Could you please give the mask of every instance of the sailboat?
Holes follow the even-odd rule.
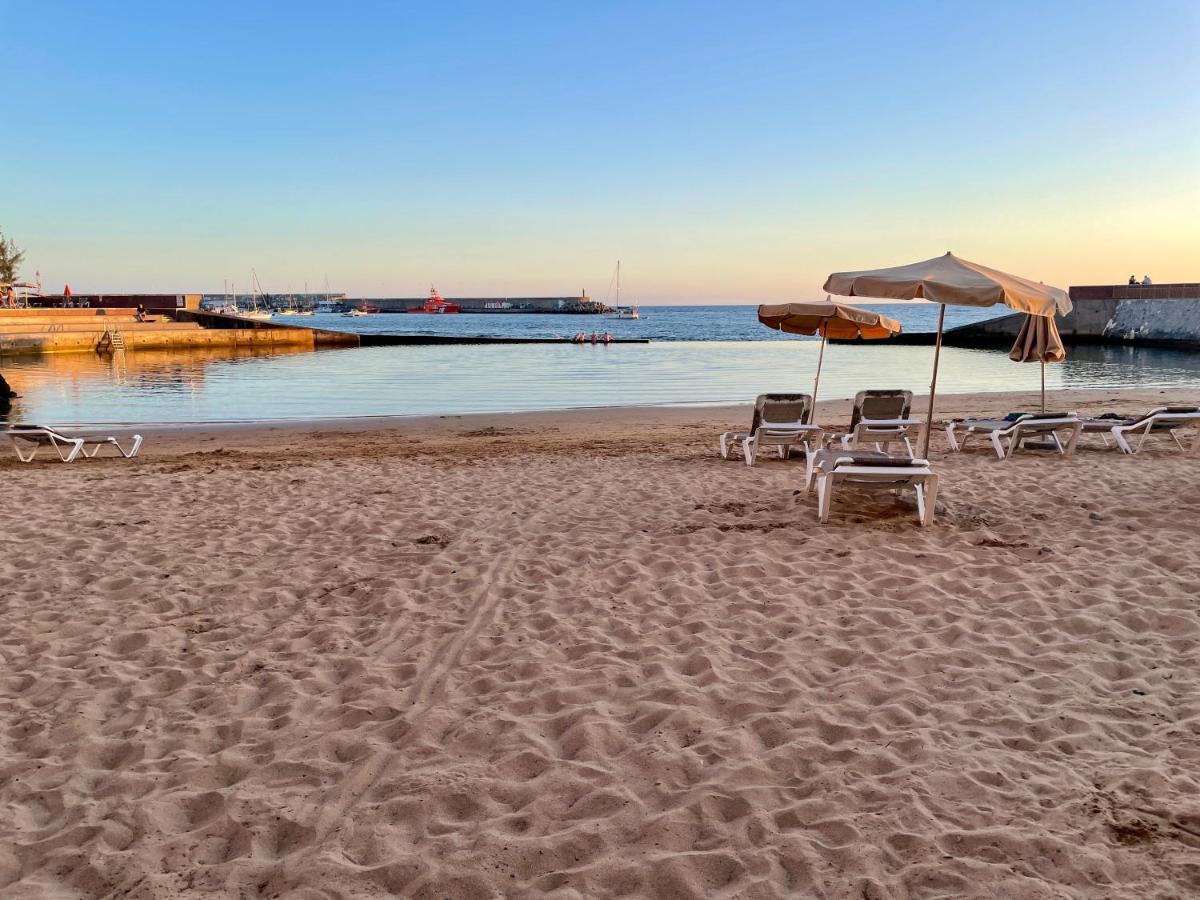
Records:
[[[250,319],[263,320],[271,319],[273,315],[272,311],[268,308],[259,309],[258,300],[259,295],[263,293],[256,272],[252,267],[252,279],[251,283],[252,287],[252,291],[251,298],[252,306],[250,310],[245,310],[239,313],[241,317]]]
[[[296,308],[295,299],[292,293],[292,286],[288,285],[288,305],[283,307],[280,311],[280,316],[312,316],[312,310],[300,310]]]
[[[232,300],[230,297],[230,286],[226,281],[223,285],[222,305],[212,311],[218,314],[235,316],[240,314],[236,302],[236,286],[233,287],[232,296]]]
[[[604,314],[605,318],[616,319],[630,319],[635,320],[640,318],[639,312],[637,308],[632,306],[622,307],[620,303],[620,261],[618,260],[616,265],[615,286],[615,305],[610,311]]]

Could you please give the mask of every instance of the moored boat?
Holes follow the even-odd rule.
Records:
[[[632,306],[622,307],[620,303],[620,261],[618,260],[616,265],[615,282],[615,306],[605,313],[605,318],[616,319],[623,319],[636,320],[640,318],[639,311],[637,308]]]
[[[419,307],[408,309],[407,312],[411,313],[434,314],[456,314],[461,312],[461,306],[445,300],[435,288],[431,286],[430,295],[423,305]]]

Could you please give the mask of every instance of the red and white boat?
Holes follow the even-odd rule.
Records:
[[[430,295],[422,306],[409,309],[408,313],[439,314],[456,314],[462,312],[459,304],[448,302],[441,296],[435,288],[431,286]]]

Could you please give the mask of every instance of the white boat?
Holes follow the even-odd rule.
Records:
[[[260,283],[256,272],[252,267],[252,292],[251,299],[252,305],[251,309],[241,311],[238,315],[243,318],[258,320],[267,320],[273,317],[272,311],[268,308],[264,308],[260,309],[258,303],[258,296],[262,292]]]
[[[370,313],[360,308],[353,308],[341,314],[345,317],[362,317],[370,315]]]
[[[318,302],[315,309],[315,312],[323,314],[333,314],[339,312],[339,305],[334,301],[326,299]]]
[[[604,318],[615,319],[623,319],[636,320],[640,318],[639,312],[637,308],[632,306],[622,307],[620,303],[620,261],[618,260],[616,265],[615,286],[615,300],[614,307],[604,314]]]

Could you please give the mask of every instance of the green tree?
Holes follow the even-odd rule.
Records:
[[[10,239],[6,239],[0,230],[0,282],[12,283],[17,280],[20,266],[24,258],[24,252]]]

